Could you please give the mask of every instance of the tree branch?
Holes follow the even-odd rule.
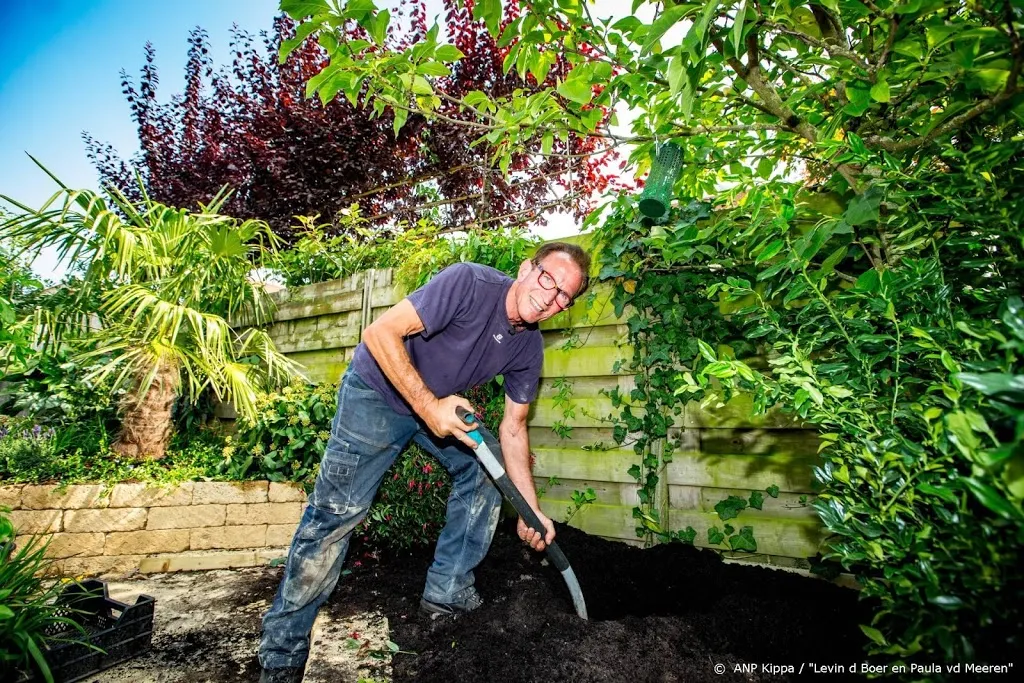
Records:
[[[763,21],[764,25],[780,33],[794,37],[811,46],[827,51],[831,55],[837,55],[847,59],[866,72],[870,72],[870,65],[863,60],[858,54],[847,48],[834,43],[819,40],[813,37],[798,31],[794,31],[786,27],[770,21]]]
[[[486,191],[473,194],[468,194],[456,197],[403,207],[379,214],[371,216],[365,218],[366,221],[373,221],[385,219],[407,210],[412,210],[416,211],[443,206],[465,201],[484,198]],[[510,189],[520,186],[540,181],[546,178],[558,175],[561,171],[539,175],[523,180],[508,184],[507,188]]]
[[[484,224],[528,214],[536,214],[546,209],[557,207],[579,197],[583,196],[584,192],[578,192],[545,204],[489,218],[479,221],[472,221],[469,223],[437,231],[439,235],[454,232],[466,231],[480,226]]]
[[[877,74],[885,65],[891,53],[897,33],[899,25],[899,20],[897,16],[893,16],[890,20],[890,30],[881,54],[873,68],[871,74],[871,79],[873,83],[877,78]]]
[[[885,150],[891,153],[897,153],[919,148],[962,127],[966,123],[1010,100],[1019,91],[1019,87],[1008,79],[1006,88],[997,95],[979,103],[969,110],[950,119],[941,125],[934,128],[925,135],[920,137],[896,141],[886,137],[875,135],[867,137],[864,141],[866,145],[872,148]],[[1022,59],[1018,57],[1011,70],[1011,76],[1019,76]]]

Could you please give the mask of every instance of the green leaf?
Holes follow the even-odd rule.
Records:
[[[408,117],[408,111],[403,108],[394,108],[393,132],[396,137],[398,136],[399,132],[404,125]]]
[[[713,545],[717,545],[722,543],[725,539],[725,535],[715,526],[708,528],[708,542]]]
[[[717,361],[717,355],[711,346],[701,340],[697,340],[698,347],[701,355],[710,362],[714,362]]]
[[[288,55],[306,39],[311,34],[321,26],[320,22],[311,21],[300,24],[296,30],[296,34],[294,38],[283,40],[279,50],[279,63],[284,64],[287,60]],[[324,36],[331,35],[328,31],[321,35],[321,40],[323,40]]]
[[[14,618],[15,614],[10,608],[5,605],[0,605],[0,619],[10,619]]]
[[[740,511],[747,507],[747,501],[738,496],[730,495],[729,497],[717,503],[714,508],[721,520],[725,521],[737,517]]]
[[[932,596],[928,598],[928,602],[944,609],[958,609],[964,606],[964,603],[962,599],[956,596],[948,595]]]
[[[773,484],[764,490],[773,498],[777,498],[780,490],[778,485]]]
[[[501,0],[480,0],[474,5],[473,12],[473,18],[479,20],[483,20],[488,31],[492,37],[497,37],[500,27],[502,13]]]
[[[859,276],[855,285],[856,289],[866,292],[873,293],[878,291],[880,282],[878,271],[874,269],[870,269]]]
[[[330,12],[330,6],[326,0],[281,0],[280,5],[280,10],[294,19],[301,20],[306,17],[327,14]]]
[[[729,537],[729,545],[735,551],[741,551],[756,552],[757,545],[753,535],[753,528],[750,526],[745,526],[740,529],[738,534]]]
[[[844,215],[845,221],[852,226],[857,226],[878,220],[880,203],[883,197],[883,192],[876,184],[852,199]]]
[[[677,95],[681,89],[683,84],[683,80],[685,73],[682,62],[682,58],[679,54],[675,54],[670,58],[667,71],[667,77],[669,85],[670,93],[673,96]]]
[[[656,42],[689,11],[693,8],[683,4],[681,5],[674,5],[665,10],[654,22],[650,27],[645,37],[645,42],[641,51],[643,53],[649,52]]]
[[[928,483],[921,483],[916,486],[916,489],[922,493],[936,496],[950,503],[956,503],[958,499],[955,493],[946,487],[938,487]]]
[[[390,21],[390,10],[384,9],[376,15],[373,21],[371,34],[376,44],[383,45],[386,39],[387,31]]]
[[[722,379],[728,378],[734,376],[737,372],[731,363],[720,361],[716,361],[708,364],[703,370],[704,374],[713,376]]]
[[[553,147],[553,141],[554,137],[552,131],[546,131],[543,136],[542,141],[542,152],[545,156],[551,154]]]
[[[1021,510],[1012,504],[997,490],[985,483],[974,477],[960,477],[959,479],[974,495],[979,502],[991,511],[1008,520],[1020,522],[1024,520],[1024,515]]]
[[[567,99],[582,105],[588,104],[591,100],[593,95],[590,83],[577,79],[571,79],[560,82],[556,89],[558,93]]]
[[[886,646],[887,644],[885,637],[878,629],[865,625],[859,625],[860,628],[865,635],[878,645],[882,646]]]
[[[742,7],[737,9],[731,35],[736,58],[741,58],[744,52],[743,37],[743,30],[747,9],[747,0],[744,0]]]
[[[1007,300],[1005,309],[1002,315],[1002,320],[1012,331],[1017,338],[1024,342],[1024,300],[1019,296],[1013,296]]]
[[[446,44],[438,47],[435,53],[435,59],[444,62],[450,62],[460,60],[465,56],[464,53],[455,46]]]
[[[768,260],[778,254],[785,245],[785,241],[781,239],[777,239],[765,246],[757,256],[755,260],[755,265],[759,265],[763,262]]]
[[[421,76],[417,75],[413,77],[412,84],[412,92],[417,95],[426,95],[433,94],[433,89],[429,82]]]
[[[758,510],[763,510],[763,505],[764,499],[763,494],[759,491],[753,491],[750,495],[748,503],[750,507]]]
[[[450,75],[451,71],[442,63],[435,61],[427,61],[416,66],[416,73],[425,76],[442,77]]]
[[[983,374],[967,373],[958,373],[954,376],[967,385],[988,396],[1013,395],[1019,394],[1024,399],[1024,375],[1013,375],[1002,373],[987,373]]]
[[[890,101],[890,91],[889,84],[884,80],[880,80],[871,87],[870,92],[872,99],[878,102],[886,103]]]

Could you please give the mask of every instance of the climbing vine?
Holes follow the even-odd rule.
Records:
[[[667,528],[661,514],[658,492],[664,466],[671,461],[676,442],[672,433],[673,421],[682,416],[683,404],[676,393],[681,383],[680,368],[698,368],[704,357],[701,347],[709,341],[729,348],[741,358],[753,349],[720,311],[717,305],[704,295],[710,271],[707,267],[675,266],[665,258],[650,225],[642,222],[630,196],[620,196],[608,207],[609,213],[594,235],[599,245],[600,280],[613,285],[612,301],[617,316],[625,315],[629,342],[634,352],[629,360],[617,362],[612,372],[631,371],[636,385],[626,394],[616,387],[606,392],[618,413],[612,417],[615,443],[631,445],[639,459],[628,470],[639,486],[637,504],[633,511],[637,536],[651,543],[656,539],[692,542],[695,533],[693,529],[673,530]],[[711,204],[693,201],[672,212],[660,233],[668,229],[678,233],[697,229],[697,223],[711,218]]]

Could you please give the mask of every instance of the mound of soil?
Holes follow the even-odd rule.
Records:
[[[391,638],[406,654],[397,654],[392,661],[394,681],[474,683],[497,681],[512,683],[588,681],[602,682],[643,681],[785,681],[820,675],[835,680],[859,680],[845,672],[865,661],[860,623],[868,623],[870,616],[854,591],[786,571],[723,563],[717,554],[676,543],[643,549],[604,540],[560,524],[557,538],[579,579],[591,619],[579,620],[562,577],[541,555],[522,546],[510,525],[501,526],[486,561],[477,570],[477,587],[487,604],[470,614],[432,621],[418,614],[418,603],[430,557],[425,553],[377,562],[362,561],[340,584],[324,609],[348,613],[354,608],[381,609],[390,620]],[[841,665],[840,673],[821,673],[822,666]]]

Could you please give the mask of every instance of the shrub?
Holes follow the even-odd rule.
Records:
[[[16,421],[6,424],[0,423],[0,479],[8,479],[28,473],[43,480],[54,478],[54,468],[60,467],[56,457],[55,440],[55,433],[53,429]]]
[[[239,419],[237,439],[224,446],[220,471],[231,478],[264,478],[274,481],[297,481],[312,486],[330,433],[330,424],[336,409],[336,394],[333,386],[327,384],[311,385],[300,382],[295,382],[281,390],[258,398],[256,418],[252,420],[244,418]]]
[[[451,489],[450,475],[435,460],[415,444],[410,444],[392,466],[390,475],[385,477],[361,530],[362,540],[371,548],[385,548],[401,551],[434,543],[446,521],[447,500]],[[495,433],[503,415],[504,395],[500,381],[496,380],[466,392],[466,397],[476,409],[476,417]]]
[[[445,523],[447,499],[451,488],[449,474],[436,460],[412,443],[399,457],[382,483],[374,503],[362,525],[362,540],[371,548],[384,548],[400,551],[434,543]]]
[[[72,641],[66,635],[59,638],[46,636],[54,632],[78,632],[85,636],[86,632],[74,619],[74,605],[56,603],[64,585],[60,582],[43,578],[52,562],[45,556],[47,544],[36,537],[31,537],[18,548],[14,546],[15,529],[4,513],[8,508],[0,508],[0,668],[6,671],[38,672],[47,683],[53,683],[54,679],[46,660],[45,651],[48,643]]]

